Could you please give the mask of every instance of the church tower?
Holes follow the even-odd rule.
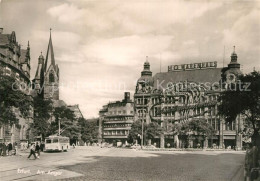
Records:
[[[44,75],[44,57],[41,51],[41,54],[38,59],[38,63],[37,70],[35,76],[35,78],[33,80],[33,87],[34,89],[37,93],[37,95],[43,98],[44,90],[43,91]]]
[[[46,58],[44,65],[44,84],[43,82],[44,90],[43,96],[46,100],[47,99],[59,100],[59,68],[57,64],[55,64],[55,60],[53,47],[51,33],[51,28],[50,30],[50,35],[48,47],[47,51]]]

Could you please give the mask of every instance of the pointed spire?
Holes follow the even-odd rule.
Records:
[[[44,71],[44,58],[42,54],[42,51],[41,54],[38,59],[38,64],[35,76],[35,79],[40,80],[41,76],[41,72]]]
[[[148,62],[148,56],[146,56],[146,62]]]
[[[50,27],[50,35],[48,47],[47,52],[45,64],[45,71],[47,71],[47,67],[49,55],[50,53],[51,59],[51,65],[55,66],[54,49],[53,51],[52,39],[51,34],[52,29]]]
[[[28,42],[26,54],[26,62],[29,62],[30,60],[30,49],[29,40]]]
[[[235,46],[233,46],[233,53],[231,55],[231,62],[237,62],[237,55],[235,51]]]

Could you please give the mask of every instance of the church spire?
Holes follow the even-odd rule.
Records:
[[[50,27],[50,35],[48,47],[47,52],[45,63],[45,73],[47,71],[47,67],[49,55],[50,55],[51,61],[51,66],[52,64],[55,68],[55,63],[54,52],[52,42],[51,32],[52,30]]]
[[[38,59],[38,64],[35,76],[35,79],[40,80],[41,76],[41,71],[43,71],[44,65],[44,58],[42,54],[42,51],[41,54]]]

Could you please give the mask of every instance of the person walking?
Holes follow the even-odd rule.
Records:
[[[43,152],[44,148],[44,142],[41,142],[40,147],[41,152]]]
[[[40,158],[40,147],[37,141],[35,150],[37,154],[37,158]]]
[[[3,143],[2,146],[3,152],[3,156],[6,156],[6,152],[7,148],[6,143]]]
[[[4,143],[0,143],[0,156],[2,156],[3,144]]]
[[[9,143],[8,146],[8,155],[11,156],[12,154],[12,147],[13,149],[12,143]]]
[[[29,154],[28,158],[29,160],[32,154],[36,160],[36,158],[37,158],[35,154],[35,145],[33,142],[30,147],[30,154]]]

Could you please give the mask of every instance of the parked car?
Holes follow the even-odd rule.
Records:
[[[141,146],[139,144],[135,144],[130,147],[133,149],[141,149]]]

